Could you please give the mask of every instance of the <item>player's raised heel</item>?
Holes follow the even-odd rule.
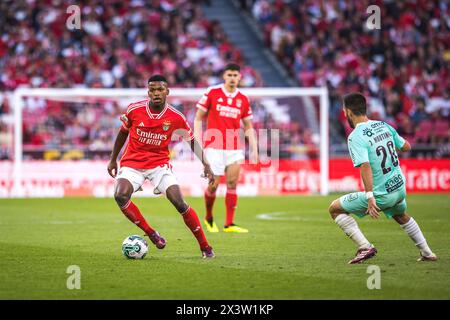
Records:
[[[202,252],[202,258],[206,259],[210,259],[215,257],[215,254],[212,248],[212,247],[209,246],[201,250]]]
[[[433,262],[438,260],[438,258],[433,252],[432,254],[428,256],[423,256],[421,253],[421,257],[416,261],[421,262]]]
[[[153,234],[149,234],[148,236],[154,245],[159,249],[164,249],[166,245],[166,241],[159,233],[155,231]]]
[[[364,262],[366,260],[371,258],[375,256],[377,252],[377,250],[375,247],[372,247],[368,248],[358,249],[358,250],[354,258],[347,263],[350,264],[356,264]]]
[[[213,221],[211,221],[211,223],[207,220],[205,219],[204,221],[206,228],[207,231],[211,233],[215,233],[219,232],[219,230],[215,222]]]

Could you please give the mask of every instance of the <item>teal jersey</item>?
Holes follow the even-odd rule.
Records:
[[[354,166],[358,167],[365,162],[369,162],[373,173],[373,189],[374,195],[383,195],[395,192],[405,187],[405,178],[400,167],[400,164],[396,149],[401,149],[406,141],[391,126],[384,122],[370,120],[364,123],[359,123],[348,138],[348,146],[350,155]]]

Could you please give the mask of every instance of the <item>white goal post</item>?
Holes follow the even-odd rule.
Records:
[[[19,88],[14,91],[12,102],[14,113],[14,153],[13,176],[14,185],[13,188],[13,196],[19,197],[23,194],[22,190],[22,185],[23,177],[22,173],[23,151],[23,140],[22,125],[24,101],[24,97],[32,97],[70,99],[76,100],[79,97],[106,98],[137,97],[147,98],[146,89],[111,89],[77,88],[66,89],[46,88]],[[239,89],[249,97],[251,101],[253,97],[272,97],[276,98],[285,97],[318,97],[320,102],[320,133],[320,195],[327,195],[329,191],[329,110],[328,91],[326,87],[314,88],[247,88]],[[206,89],[200,88],[172,88],[170,91],[170,98],[179,97],[198,99],[203,95]]]

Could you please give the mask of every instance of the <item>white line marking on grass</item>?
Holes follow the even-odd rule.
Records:
[[[270,213],[263,213],[256,215],[257,219],[266,220],[286,220],[286,218],[280,217],[279,216],[287,213],[285,212],[274,212]]]
[[[321,213],[325,210],[318,209],[316,210],[312,210],[295,212],[291,211],[287,212],[276,212],[262,213],[257,215],[256,217],[257,219],[266,220],[270,220],[275,221],[273,220],[284,221],[316,221],[323,220],[322,217],[314,218],[309,218],[300,216],[299,214],[310,213]],[[289,214],[294,212],[295,216],[289,215],[291,216],[284,216]],[[325,219],[325,215],[323,218]]]

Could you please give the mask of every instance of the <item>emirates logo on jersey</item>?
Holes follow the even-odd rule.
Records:
[[[151,145],[161,146],[162,142],[168,140],[169,137],[167,135],[158,133],[153,133],[149,131],[144,131],[137,128],[136,131],[138,137],[137,138],[139,142]]]
[[[237,119],[241,113],[241,111],[240,109],[229,106],[226,106],[218,104],[216,105],[216,109],[221,117],[225,117],[230,118]]]
[[[162,125],[164,131],[165,131],[169,130],[171,123],[169,120],[165,120],[163,123],[163,127]]]

